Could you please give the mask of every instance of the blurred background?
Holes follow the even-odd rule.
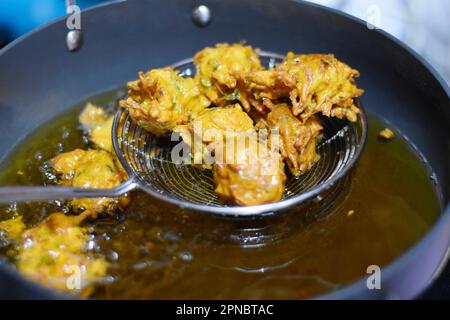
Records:
[[[437,69],[450,85],[450,1],[446,0],[310,0],[313,2],[338,9],[367,21],[369,27],[378,27],[390,33],[413,48]],[[39,26],[57,18],[65,15],[65,0],[0,0],[0,48],[20,36]],[[107,1],[103,0],[78,0],[77,3],[82,9]],[[142,0],[128,0],[132,1],[144,1]]]

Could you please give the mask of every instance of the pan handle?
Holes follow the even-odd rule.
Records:
[[[114,198],[125,194],[126,193],[131,191],[137,187],[137,184],[131,180],[130,180],[114,188],[106,189],[93,189],[55,186],[14,186],[0,187],[0,204],[10,203],[11,202],[36,201],[59,200],[69,200],[77,198],[101,198],[105,197],[110,198]]]

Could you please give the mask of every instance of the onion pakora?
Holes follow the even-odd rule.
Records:
[[[284,164],[279,154],[269,149],[266,144],[258,142],[256,143],[250,143],[244,148],[237,148],[232,158],[228,157],[224,163],[216,163],[213,168],[213,176],[216,187],[215,192],[228,202],[243,206],[257,205],[272,202],[278,201],[282,198],[285,187],[286,176],[284,170]]]
[[[89,252],[87,244],[90,240],[87,228],[79,226],[85,215],[73,216],[67,216],[62,213],[53,213],[38,225],[27,230],[20,216],[0,222],[0,230],[5,229],[6,236],[14,240],[14,248],[17,252],[16,259],[16,266],[22,273],[44,285],[68,292],[80,292],[85,296],[89,295],[89,287],[106,274],[108,263],[102,257],[95,257],[93,253]],[[79,272],[79,283],[69,281],[74,272]]]
[[[184,78],[174,69],[167,67],[166,68],[154,69],[146,73],[140,72],[138,80],[127,83],[128,93],[128,98],[120,101],[120,106],[128,109],[131,118],[143,128],[152,133],[158,136],[162,136],[172,132],[177,125],[186,124],[200,112],[211,104],[208,98],[200,92],[199,86],[193,78]]]
[[[79,121],[84,131],[86,131],[89,135],[89,140],[93,142],[98,148],[105,150],[111,153],[115,153],[114,152],[111,133],[114,115],[108,115],[104,108],[88,103],[82,112],[79,117]]]
[[[230,106],[204,109],[195,119],[195,120],[187,125],[177,127],[175,131],[180,133],[184,142],[190,146],[191,150],[191,154],[194,164],[201,164],[205,167],[209,168],[213,163],[213,157],[217,159],[219,155],[225,154],[227,145],[231,146],[231,143],[236,143],[236,137],[249,132],[254,132],[254,126],[253,121],[246,112],[244,112],[239,104]],[[217,152],[217,144],[221,144],[223,149],[221,153]]]
[[[112,188],[118,186],[127,179],[126,174],[111,154],[103,150],[88,150],[76,149],[74,151],[63,153],[50,160],[51,167],[58,173],[59,179],[59,183],[66,186],[85,188]],[[92,199],[84,198],[70,201],[71,206],[90,212],[91,218],[95,219],[98,215],[104,213],[109,214],[126,207],[129,202],[129,197],[127,195],[117,198],[96,198]]]
[[[178,129],[186,143],[191,146],[191,152],[195,163],[202,163],[204,168],[213,166],[213,176],[216,187],[215,192],[226,201],[240,205],[253,205],[276,201],[280,200],[283,194],[286,177],[284,173],[284,165],[278,153],[271,150],[258,139],[253,121],[246,112],[244,112],[239,104],[230,106],[206,109],[191,123]]]
[[[341,62],[332,55],[313,54],[299,55],[289,52],[284,61],[277,65],[274,69],[248,74],[247,81],[247,86],[251,93],[253,106],[262,111],[266,108],[271,109],[275,101],[284,98],[289,98],[291,102],[293,115],[306,119],[314,114],[319,113],[328,117],[335,117],[341,119],[347,119],[352,122],[356,121],[359,109],[354,103],[354,98],[363,94],[363,90],[357,88],[355,80],[359,75],[358,71]]]
[[[214,47],[207,47],[197,53],[194,58],[194,62],[198,68],[198,72],[196,76],[202,92],[209,98],[211,102],[218,106],[225,104],[230,101],[240,101],[246,111],[250,108],[245,95],[246,93],[242,80],[249,74],[263,69],[258,57],[258,51],[249,46],[245,46],[240,44],[218,44]]]
[[[23,232],[25,228],[25,224],[22,221],[22,216],[16,216],[8,220],[0,221],[0,237],[3,238],[10,238],[14,239],[19,237]]]
[[[320,158],[316,151],[316,147],[323,128],[317,118],[313,116],[303,122],[292,114],[290,106],[286,104],[278,104],[273,106],[272,110],[264,117],[258,120],[257,127],[269,129],[277,129],[280,136],[278,149],[280,150],[281,155],[285,160],[291,173],[295,176],[297,176],[309,170]]]
[[[87,228],[79,225],[86,219],[95,219],[102,214],[111,214],[118,210],[123,210],[129,202],[129,196],[125,195],[118,198],[76,199],[69,202],[70,208],[82,212],[74,216],[67,216],[62,213],[52,213],[38,225],[28,229],[22,221],[22,216],[16,216],[11,219],[0,222],[0,236],[10,240],[16,254],[16,265],[21,272],[42,284],[64,291],[78,293],[87,297],[90,293],[91,285],[106,274],[108,263],[102,258],[95,257],[93,253],[89,252],[87,244],[91,240]],[[57,174],[58,183],[65,186],[88,188],[112,188],[120,184],[128,178],[113,152],[111,134],[111,130],[113,118],[102,108],[88,103],[79,117],[79,121],[84,131],[89,134],[89,139],[98,149],[90,149],[86,150],[78,149],[58,155],[49,161],[50,166]],[[70,276],[75,272],[79,272],[79,283],[69,283]]]

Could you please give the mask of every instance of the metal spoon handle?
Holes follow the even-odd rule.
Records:
[[[49,186],[14,186],[0,187],[0,203],[7,203],[17,201],[19,202],[24,201],[34,201],[57,200],[68,200],[78,198],[104,198],[102,197],[112,198],[120,196],[136,188],[137,184],[130,180],[114,188],[108,189],[93,189],[69,187]]]

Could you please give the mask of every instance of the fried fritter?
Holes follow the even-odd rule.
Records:
[[[114,117],[114,115],[109,115],[104,108],[88,103],[79,117],[79,121],[84,130],[89,134],[89,139],[97,148],[110,152],[117,167],[120,171],[123,177],[127,177],[126,173],[115,154],[112,141],[112,128]]]
[[[182,78],[178,72],[171,68],[168,67],[164,68],[151,70],[145,73],[140,72],[138,80],[127,83],[128,93],[128,98],[120,101],[120,106],[128,109],[131,118],[139,124],[144,129],[156,135],[161,136],[170,133],[177,125],[186,124],[204,109],[210,105],[209,99],[201,93],[199,87],[193,78]]]
[[[246,97],[246,91],[242,86],[242,80],[250,73],[263,69],[258,57],[258,51],[249,46],[245,46],[240,44],[218,44],[214,47],[208,47],[195,54],[194,61],[198,68],[198,72],[196,78],[200,85],[201,90],[215,105],[219,106],[230,101],[240,101],[244,108],[249,111],[249,107]]]
[[[105,109],[90,102],[88,102],[80,114],[78,118],[79,122],[83,128],[84,131],[89,132],[98,126],[102,125],[108,118],[108,116]]]
[[[8,225],[9,230],[21,230],[21,233],[15,232],[6,235],[15,239],[15,248],[17,252],[16,261],[17,268],[24,274],[44,285],[64,291],[83,292],[93,283],[106,274],[108,263],[102,258],[95,257],[92,253],[88,252],[87,245],[90,239],[87,229],[79,225],[84,216],[67,216],[61,213],[53,213],[37,226],[24,231],[25,227],[20,217],[0,222],[0,226]],[[78,268],[80,279],[80,288],[68,287],[69,278],[76,271],[72,268]]]
[[[8,220],[0,221],[0,238],[10,238],[15,239],[19,237],[23,232],[25,228],[25,225],[22,220],[22,216],[17,216]]]
[[[277,104],[272,107],[272,111],[258,121],[257,128],[277,129],[280,136],[279,143],[279,148],[281,155],[286,162],[292,174],[296,176],[309,170],[320,158],[316,151],[317,142],[322,130],[322,126],[314,115],[303,122],[293,115],[290,106],[286,104]]]
[[[227,202],[239,205],[253,205],[276,201],[282,197],[285,181],[284,166],[279,154],[268,149],[266,145],[259,142],[252,119],[242,109],[238,103],[232,106],[206,109],[190,124],[175,129],[180,132],[184,141],[191,146],[191,152],[197,164],[202,163],[204,167],[212,167],[217,193]]]
[[[281,199],[283,195],[285,187],[286,176],[284,172],[284,164],[279,154],[270,150],[265,143],[251,143],[244,148],[235,148],[236,152],[231,159],[229,156],[224,163],[216,163],[213,168],[214,179],[216,187],[215,192],[226,201],[233,204],[244,206],[258,205],[277,201]]]
[[[112,188],[118,186],[128,178],[117,162],[114,156],[107,152],[102,150],[87,150],[77,149],[73,151],[61,154],[50,160],[51,165],[59,175],[59,181],[61,185],[85,188]],[[84,210],[90,213],[91,218],[95,219],[101,213],[110,214],[116,210],[125,208],[129,201],[129,196],[122,196],[117,198],[74,199],[70,203],[73,207]]]
[[[356,88],[355,79],[360,73],[338,60],[332,55],[311,54],[307,55],[299,55],[289,52],[283,62],[277,65],[274,69],[248,74],[246,83],[252,97],[252,105],[261,112],[266,108],[270,109],[277,100],[289,98],[292,104],[292,113],[304,120],[317,113],[330,117],[345,118],[352,122],[356,121],[359,110],[353,99],[363,94],[363,90]]]
[[[209,108],[199,113],[195,120],[187,125],[179,126],[174,130],[181,133],[182,140],[191,147],[191,154],[195,164],[201,164],[205,167],[210,167],[214,159],[210,159],[217,153],[217,143],[222,143],[223,151],[223,155],[228,142],[231,144],[237,137],[250,131],[254,132],[253,120],[244,112],[238,103],[232,106],[213,108]],[[234,139],[232,142],[230,139]]]
[[[112,127],[114,119],[114,116],[109,116],[104,122],[97,126],[91,131],[90,136],[90,140],[96,145],[100,148],[113,154],[114,154],[114,150],[112,142]]]
[[[109,152],[114,153],[112,142],[111,132],[113,123],[114,117],[113,115],[108,115],[102,107],[96,106],[91,103],[88,103],[82,112],[79,117],[79,121],[83,128],[89,135],[89,139],[98,147]]]

